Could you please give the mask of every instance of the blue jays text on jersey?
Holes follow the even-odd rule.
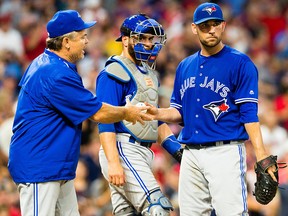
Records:
[[[253,122],[258,122],[257,112],[258,94],[258,73],[257,69],[248,56],[228,46],[224,46],[224,48],[217,54],[207,57],[203,56],[198,52],[188,57],[181,62],[177,68],[174,86],[174,90],[171,99],[171,107],[178,109],[182,116],[184,127],[179,137],[180,141],[187,144],[231,140],[244,140],[248,138],[247,134],[244,127],[244,123]]]
[[[204,80],[204,82],[199,84],[199,86],[205,88],[209,88],[213,91],[220,94],[221,96],[221,97],[225,98],[230,90],[226,85],[218,81],[216,81],[213,77],[210,81],[209,78],[210,77],[205,77]],[[186,89],[195,87],[195,81],[196,77],[188,77],[181,86],[180,92],[181,94],[181,100],[183,96],[186,90]]]

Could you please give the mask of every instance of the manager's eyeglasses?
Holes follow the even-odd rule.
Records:
[[[220,29],[221,25],[221,23],[224,21],[215,20],[212,20],[208,21],[201,23],[197,25],[200,30],[201,31],[205,33],[208,33],[211,29],[212,27],[216,29]]]

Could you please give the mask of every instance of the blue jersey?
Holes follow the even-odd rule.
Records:
[[[45,52],[33,61],[26,71],[21,80],[19,85],[21,89],[18,100],[18,104],[13,127],[13,134],[10,147],[10,151],[8,167],[12,177],[16,183],[35,182],[44,182],[58,180],[69,180],[74,178],[80,150],[82,120],[83,121],[88,118],[98,111],[102,105],[93,94],[84,88],[81,78],[77,72],[76,65],[70,63],[46,49]]]
[[[132,79],[127,83],[122,82],[108,75],[108,73],[105,70],[101,71],[97,78],[96,86],[96,90],[97,98],[101,101],[116,106],[125,106],[126,102],[126,96],[128,97],[133,95],[133,92],[137,91],[136,90],[136,84]],[[99,132],[107,132],[124,133],[128,133],[127,129],[120,122],[116,122],[116,123],[109,124],[105,124],[99,123]]]
[[[184,126],[179,136],[179,141],[186,144],[200,143],[231,140],[246,140],[248,136],[243,123],[258,122],[257,110],[258,98],[258,73],[257,69],[248,56],[233,49],[228,46],[224,46],[224,48],[217,54],[207,57],[201,56],[200,51],[183,60],[177,67],[173,93],[171,99],[171,106],[177,109],[182,116]]]

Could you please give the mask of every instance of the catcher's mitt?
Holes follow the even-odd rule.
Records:
[[[257,201],[261,204],[265,205],[267,204],[275,197],[277,190],[279,182],[278,176],[278,165],[276,164],[283,164],[285,165],[287,163],[277,163],[277,156],[270,155],[270,156],[256,163],[254,168],[257,176],[257,180],[255,184],[255,191],[253,194],[256,198]],[[267,169],[275,164],[276,170],[274,173],[275,178],[276,176],[277,182],[273,180],[269,173],[268,174]],[[287,166],[281,166],[279,168],[283,168]]]
[[[181,148],[172,155],[175,160],[176,160],[181,164],[182,157],[183,153],[183,148]]]

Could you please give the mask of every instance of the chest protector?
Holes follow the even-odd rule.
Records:
[[[132,78],[136,85],[136,90],[130,99],[131,103],[135,105],[140,102],[147,102],[157,107],[158,105],[158,79],[155,71],[148,68],[146,75],[140,71],[137,67],[134,62],[127,58],[122,56],[113,56],[109,58],[106,64],[106,72],[111,76],[125,83],[129,82]],[[158,121],[146,121],[144,125],[137,123],[133,125],[131,123],[124,120],[122,122],[123,124],[134,138],[139,141],[155,142],[157,140],[158,132]]]

